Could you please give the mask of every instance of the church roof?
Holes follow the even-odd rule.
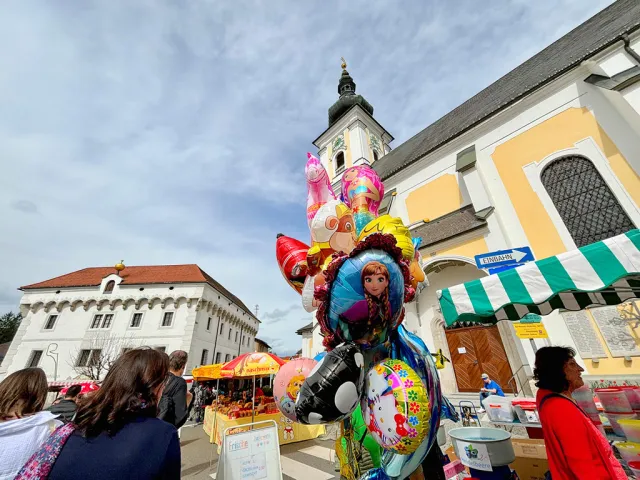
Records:
[[[305,333],[308,333],[313,331],[313,322],[310,323],[299,329],[295,332],[296,334],[301,335]]]
[[[121,285],[179,284],[202,283],[207,283],[224,295],[244,311],[253,317],[252,313],[243,302],[195,264],[180,265],[129,266],[128,266],[118,274],[123,279]],[[20,290],[28,290],[50,288],[63,288],[99,286],[104,278],[109,275],[118,273],[114,267],[90,267],[40,282],[20,287]]]
[[[487,119],[579,65],[586,59],[620,41],[621,35],[630,33],[640,27],[640,2],[636,0],[618,0],[474,96],[375,162],[373,166],[383,180],[389,177],[455,138],[468,131]]]

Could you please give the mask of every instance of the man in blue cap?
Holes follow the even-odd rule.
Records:
[[[482,403],[483,400],[491,395],[497,395],[503,397],[505,396],[504,392],[498,384],[494,381],[489,378],[488,374],[484,373],[481,376],[484,383],[484,387],[480,391],[480,398],[481,406],[480,413],[484,413],[484,409]]]

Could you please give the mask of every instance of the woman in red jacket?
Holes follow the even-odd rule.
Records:
[[[607,440],[581,408],[576,404],[571,395],[574,390],[584,385],[581,374],[584,370],[575,362],[575,350],[565,347],[544,347],[537,351],[535,364],[534,377],[540,390],[537,393],[537,405],[544,436],[552,480],[626,480],[627,477],[619,462],[615,459],[612,449]]]

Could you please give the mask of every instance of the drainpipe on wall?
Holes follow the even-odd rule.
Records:
[[[238,352],[237,356],[240,356],[240,352],[242,343],[242,339],[243,329],[244,325],[241,325],[240,333],[239,337],[239,341]]]
[[[220,328],[220,324],[221,320],[220,317],[221,317],[219,312],[218,315],[218,322],[216,326],[216,334],[214,342],[214,347],[213,354],[212,363],[215,363],[216,356],[217,340],[219,334]]]

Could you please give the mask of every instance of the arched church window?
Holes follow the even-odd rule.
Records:
[[[336,173],[338,173],[344,170],[345,165],[345,161],[344,152],[340,152],[335,156],[335,161]]]
[[[541,175],[541,181],[577,246],[580,247],[626,232],[635,227],[611,190],[602,177],[593,163],[585,157],[577,156],[567,156],[554,161],[545,168]]]
[[[105,294],[109,294],[113,292],[115,286],[115,282],[116,281],[112,280],[108,282],[107,283],[103,293]]]

